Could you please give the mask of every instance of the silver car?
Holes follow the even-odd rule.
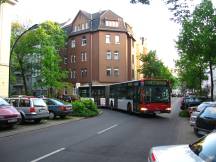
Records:
[[[148,158],[148,162],[216,162],[216,132],[213,132],[195,142],[195,143],[187,145],[180,145],[162,146],[154,147],[150,150]]]
[[[42,119],[50,117],[49,116],[49,112],[46,103],[42,100],[44,99],[39,98],[24,96],[26,97],[19,97],[11,98],[7,98],[7,101],[17,109],[20,113],[22,118],[22,122],[30,120],[32,120],[36,123],[39,123]]]
[[[189,121],[191,126],[195,126],[196,120],[201,111],[205,109],[207,107],[215,107],[216,106],[216,102],[204,102],[200,104],[195,111],[192,112],[190,117],[190,121]]]

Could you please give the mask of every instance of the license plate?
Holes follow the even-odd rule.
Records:
[[[10,119],[9,118],[8,123],[17,122],[17,119]]]

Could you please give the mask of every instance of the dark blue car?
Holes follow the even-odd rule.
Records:
[[[53,119],[57,116],[60,116],[61,118],[65,118],[65,116],[72,113],[72,106],[71,104],[67,105],[66,105],[62,102],[58,100],[50,98],[44,98],[43,100],[45,101],[48,107],[49,113],[49,119]]]

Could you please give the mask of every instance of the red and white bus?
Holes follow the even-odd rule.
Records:
[[[117,109],[127,111],[130,113],[147,113],[151,114],[162,113],[171,113],[171,93],[170,84],[168,80],[148,79],[143,79],[141,80],[129,81],[120,83],[112,84],[105,86],[96,86],[90,87],[93,91],[91,96],[96,99],[99,106],[104,106],[109,107],[112,109]],[[79,90],[81,97],[82,97],[84,93],[87,98],[89,90],[88,87],[80,87]],[[100,91],[100,97],[93,94],[98,94],[96,90]]]

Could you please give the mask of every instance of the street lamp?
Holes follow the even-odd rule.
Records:
[[[11,93],[10,90],[11,92],[10,88],[10,84],[11,76],[10,78],[11,66],[11,60],[12,54],[14,50],[15,46],[16,48],[17,43],[24,34],[31,30],[35,29],[39,27],[39,24],[35,24],[29,28],[22,33],[21,33],[20,37],[19,35],[18,37],[15,41],[10,51],[9,64],[9,84],[8,89],[9,87],[8,92],[9,90],[9,95],[8,95],[9,97]]]

